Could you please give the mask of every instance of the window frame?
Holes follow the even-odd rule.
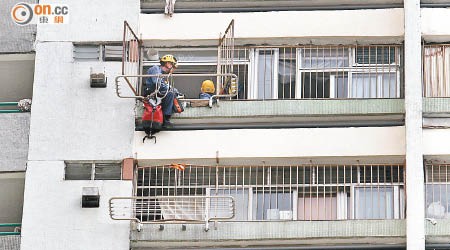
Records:
[[[68,181],[84,181],[88,180],[93,181],[105,181],[105,180],[109,181],[122,180],[123,173],[122,162],[120,161],[65,161],[64,164],[65,164],[64,169],[64,175],[63,180]],[[90,178],[88,179],[75,180],[66,178],[66,171],[68,164],[91,164],[91,167]],[[97,179],[95,178],[96,170],[96,164],[118,164],[120,169],[120,175],[119,179]]]

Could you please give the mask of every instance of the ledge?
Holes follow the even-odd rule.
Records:
[[[272,124],[273,126],[290,127],[328,127],[351,126],[401,126],[404,122],[404,99],[325,99],[320,100],[253,100],[231,101],[220,101],[219,105],[216,105],[211,108],[207,107],[187,107],[183,113],[173,115],[172,120],[175,125],[174,129],[200,129],[197,127],[188,127],[193,125],[204,124],[217,126],[231,124],[234,126],[241,124],[249,124],[257,127],[263,124]],[[140,130],[140,117],[143,111],[138,109],[138,119],[136,123],[136,130]]]
[[[164,224],[164,230],[159,230],[159,224],[149,224],[145,225],[141,232],[131,231],[131,247],[189,247],[200,246],[204,247],[209,246],[239,246],[244,245],[248,246],[269,245],[287,245],[294,244],[298,245],[317,244],[321,245],[340,244],[404,244],[405,238],[406,220],[348,220],[344,221],[277,221],[255,222],[222,222],[218,223],[216,229],[213,222],[210,225],[210,231],[204,232],[205,224],[186,224],[186,231],[182,231],[180,224]]]
[[[450,117],[450,98],[423,98],[423,112],[425,117]]]

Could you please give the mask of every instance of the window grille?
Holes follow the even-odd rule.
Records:
[[[401,84],[402,50],[401,45],[369,45],[365,46],[351,45],[339,45],[319,46],[313,45],[299,46],[257,46],[253,47],[242,46],[234,48],[233,71],[239,78],[239,86],[237,99],[318,99],[339,98],[343,99],[354,98],[402,98]],[[217,65],[217,56],[212,49],[188,48],[178,49],[152,49],[159,57],[167,53],[174,54],[180,62],[177,73],[192,73],[215,72]],[[175,83],[176,87],[184,93],[188,93],[188,98],[197,98],[202,79],[176,79],[180,84]],[[156,59],[152,61],[146,61],[145,65],[154,65],[159,63]]]
[[[425,184],[426,190],[425,194],[426,206],[426,217],[438,219],[450,219],[450,164],[425,164]]]
[[[240,221],[289,220],[336,220],[359,219],[401,219],[405,217],[404,207],[404,178],[403,165],[311,165],[289,166],[205,166],[187,165],[184,171],[178,170],[166,165],[150,167],[138,167],[135,185],[135,193],[137,197],[160,196],[232,196],[236,204],[236,213],[233,220]],[[147,213],[140,207],[137,217],[140,221],[155,221],[164,220],[165,208],[160,206],[157,210],[153,209]],[[159,200],[151,200],[139,204],[151,203],[153,208],[157,206]],[[182,210],[183,204],[172,204]]]

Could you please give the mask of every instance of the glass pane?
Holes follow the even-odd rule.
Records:
[[[119,163],[96,163],[95,166],[95,180],[120,180],[121,178],[121,164]]]
[[[355,206],[356,216],[355,214],[356,219],[393,219],[394,215],[394,211],[393,188],[381,187],[373,186],[375,187],[361,187],[355,188],[356,194]]]
[[[298,220],[337,220],[337,196],[325,196],[321,195],[317,196],[317,194],[312,194],[309,196],[303,197],[299,197],[298,202]]]
[[[397,88],[396,73],[378,73],[374,72],[372,73],[356,73],[352,74],[352,78],[351,97],[354,98],[393,98],[397,96]]]
[[[248,195],[249,197],[248,189],[221,189],[217,190],[213,188],[210,192],[210,196],[232,196],[235,200],[235,206],[236,212],[235,216],[233,220],[242,221],[246,221],[248,218]],[[211,217],[226,217],[229,213],[224,212],[220,211],[219,207],[216,206],[217,204],[213,202],[214,200],[211,201],[210,211]]]
[[[450,219],[450,188],[448,184],[426,184],[426,213],[428,217],[439,219]]]
[[[295,54],[295,49],[289,48],[281,48],[279,56],[278,75],[278,99],[288,99],[295,98],[295,91],[296,77],[295,69],[296,65]]]
[[[259,51],[257,72],[258,82],[257,81],[258,90],[257,99],[269,99],[274,97],[273,89],[274,69],[274,64],[275,50],[263,50]]]
[[[90,163],[66,163],[65,172],[65,180],[90,180],[91,178],[92,168],[92,164]]]
[[[301,52],[302,57],[301,64],[301,68],[306,69],[329,68],[334,68],[349,67],[349,49],[341,47],[325,47],[323,48],[312,48],[302,49]]]
[[[331,72],[307,72],[302,74],[302,98],[330,98],[330,78]]]
[[[356,48],[356,62],[359,64],[390,64],[395,63],[395,48],[393,47],[375,46],[373,47],[360,47]]]
[[[263,194],[261,190],[257,193],[253,193],[253,220],[292,220],[292,203],[291,201],[292,197],[292,193],[277,193],[268,191]]]

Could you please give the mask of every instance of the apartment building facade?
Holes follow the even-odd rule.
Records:
[[[320,0],[313,4],[295,1],[206,2],[202,1],[177,1],[174,14],[163,14],[165,3],[157,1],[134,1],[114,0],[106,5],[102,2],[80,1],[69,4],[70,20],[68,24],[38,25],[34,44],[35,58],[30,125],[22,125],[29,134],[25,167],[19,171],[25,175],[20,249],[183,249],[187,248],[280,249],[449,249],[449,154],[449,71],[450,50],[446,43],[450,40],[450,11],[444,2],[394,1],[361,3],[350,0],[339,5]],[[140,99],[146,72],[165,54],[173,54],[180,65],[168,82],[185,95],[185,112],[173,116],[174,127],[156,133],[156,141],[143,139],[146,133],[141,129],[142,103]],[[201,83],[206,78],[216,83],[217,93],[229,83],[232,97],[217,98],[217,102],[196,106]],[[13,170],[5,166],[4,176]],[[98,81],[105,85],[92,87]]]

